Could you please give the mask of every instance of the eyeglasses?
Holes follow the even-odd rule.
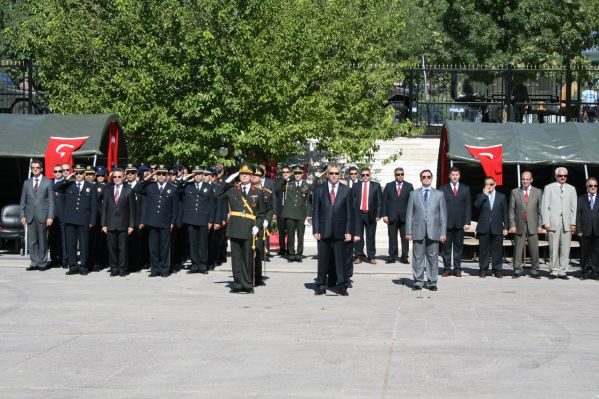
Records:
[[[559,175],[556,177],[561,178],[567,178],[567,175]]]
[[[54,170],[54,173],[61,173],[64,171],[62,170]]]
[[[432,175],[423,175],[425,176],[421,176],[421,179],[432,179]]]
[[[32,166],[31,169],[36,169],[34,170],[41,169],[41,167],[37,166]]]
[[[395,173],[395,176],[404,176],[404,173]]]
[[[360,176],[365,177],[367,177],[371,175],[369,174],[363,174]]]
[[[121,179],[124,177],[122,176],[113,176],[113,179]]]
[[[587,187],[591,188],[595,188],[599,186],[597,185],[588,185]]]
[[[340,172],[329,172],[329,175],[340,175]]]

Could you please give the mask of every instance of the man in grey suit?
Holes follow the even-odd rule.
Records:
[[[37,270],[46,270],[48,267],[48,242],[47,229],[53,224],[55,201],[51,181],[42,175],[43,167],[41,161],[34,159],[31,163],[31,169],[32,177],[24,182],[20,202],[20,206],[21,210],[20,215],[22,224],[27,226],[27,237],[31,263],[26,270],[30,271]]]
[[[406,238],[413,242],[413,274],[415,282],[412,290],[421,290],[424,285],[424,275],[425,267],[428,280],[428,290],[437,291],[438,263],[439,242],[444,243],[446,239],[447,215],[445,198],[442,192],[431,187],[432,181],[432,172],[427,169],[420,173],[422,187],[410,193],[406,216]]]
[[[558,278],[568,280],[567,272],[569,261],[569,257],[572,233],[575,233],[576,228],[577,195],[574,187],[566,183],[568,172],[566,168],[562,167],[558,167],[555,171],[556,182],[549,184],[544,188],[541,209],[541,218],[548,235],[550,263],[550,279]]]
[[[509,207],[509,232],[514,234],[514,240],[515,244],[513,265],[514,269],[513,278],[518,278],[524,273],[522,268],[524,248],[526,241],[528,244],[528,250],[530,255],[532,270],[530,276],[537,279],[540,278],[539,271],[539,262],[538,233],[542,232],[541,215],[541,209],[542,193],[540,189],[532,186],[533,178],[531,171],[524,171],[521,175],[521,188],[515,188],[511,191]]]

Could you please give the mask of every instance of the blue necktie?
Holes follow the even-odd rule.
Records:
[[[429,189],[425,189],[424,196],[424,202],[427,207],[428,205],[429,193]]]
[[[493,209],[494,199],[494,193],[493,193],[489,195],[489,198],[490,208]]]

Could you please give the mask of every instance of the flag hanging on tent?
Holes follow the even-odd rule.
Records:
[[[118,156],[117,158],[118,150],[119,133],[117,123],[112,123],[109,127],[108,147],[107,156],[107,169],[109,173],[112,171],[113,166],[118,165]]]
[[[54,165],[67,163],[67,164],[72,165],[72,153],[79,148],[85,143],[89,136],[84,137],[67,138],[63,137],[50,137],[45,153],[46,177],[54,179],[53,170]]]
[[[503,184],[502,163],[502,144],[492,146],[482,147],[465,145],[465,146],[472,156],[479,160],[486,175],[494,178],[497,186],[501,186]]]

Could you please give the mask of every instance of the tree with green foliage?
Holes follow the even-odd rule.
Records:
[[[393,109],[385,107],[389,90],[400,74],[402,64],[397,62],[402,44],[398,39],[404,34],[410,2],[399,0],[329,0],[325,1],[289,0],[131,0],[109,1],[39,0],[30,5],[30,16],[16,24],[6,25],[0,35],[10,46],[13,56],[31,57],[35,59],[53,111],[63,113],[115,112],[120,116],[133,160],[141,160],[152,154],[158,159],[191,162],[233,161],[222,159],[215,150],[223,145],[250,161],[269,160],[280,161],[303,150],[307,142],[316,142],[316,148],[334,156],[357,160],[367,159],[377,150],[376,141],[413,133],[409,123],[393,124]]]

